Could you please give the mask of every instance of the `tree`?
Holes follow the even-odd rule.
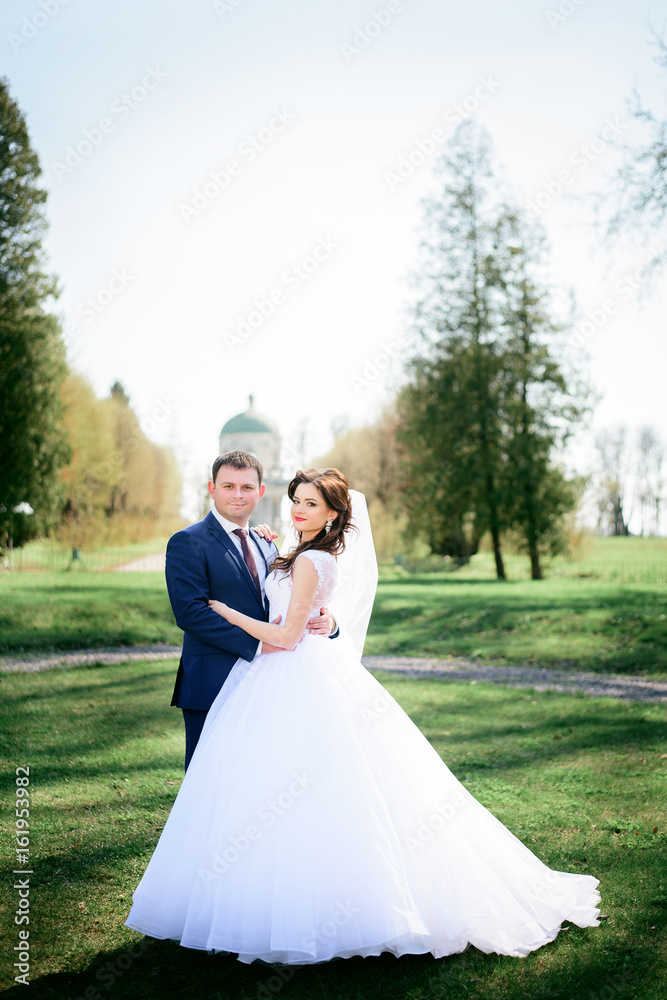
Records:
[[[60,537],[73,545],[89,547],[107,543],[118,544],[169,531],[180,522],[181,479],[172,450],[148,441],[129,402],[129,398],[120,383],[115,383],[106,399],[97,398],[90,383],[82,376],[72,375],[67,379],[63,393],[67,425],[73,448],[72,460],[61,472],[66,494]]]
[[[665,485],[662,475],[665,450],[654,428],[649,426],[639,428],[637,439],[637,459],[636,494],[640,512],[640,535],[660,535],[663,494]]]
[[[119,400],[129,406],[130,401],[129,397],[123,385],[117,379],[112,385],[110,389],[110,396]]]
[[[634,146],[623,146],[622,159],[616,172],[612,189],[596,198],[598,213],[607,208],[609,214],[605,226],[605,239],[616,246],[620,234],[632,234],[644,246],[650,233],[654,235],[650,258],[645,266],[644,275],[647,279],[658,276],[667,261],[667,239],[663,230],[667,219],[667,120],[664,115],[653,112],[643,101],[636,89],[628,103],[629,114],[643,129],[643,139]],[[651,26],[652,43],[655,49],[653,60],[663,72],[667,71],[667,41]]]
[[[578,484],[568,481],[562,470],[553,464],[553,453],[563,447],[586,410],[587,389],[582,380],[568,375],[556,354],[557,339],[564,331],[564,325],[554,322],[549,293],[540,277],[545,270],[547,249],[544,232],[518,211],[507,208],[497,223],[497,283],[503,294],[501,313],[503,325],[503,378],[502,405],[505,430],[506,474],[506,516],[521,538],[530,558],[532,579],[542,579],[541,556],[545,551],[554,554],[564,546],[563,517],[577,505]]]
[[[659,534],[661,521],[664,484],[662,473],[664,457],[664,448],[654,427],[643,427],[638,430],[634,444],[628,436],[627,426],[622,425],[612,428],[606,428],[599,433],[595,442],[599,464],[597,480],[598,532],[618,537],[631,535],[630,524],[638,508],[641,534]]]
[[[422,342],[409,367],[409,381],[399,395],[400,437],[408,458],[410,491],[406,500],[414,525],[426,524],[432,550],[464,560],[476,551],[483,533],[490,532],[498,578],[506,577],[501,547],[503,531],[516,529],[529,555],[533,579],[542,579],[541,556],[563,545],[563,517],[576,504],[576,489],[554,462],[556,451],[563,445],[586,409],[582,382],[569,376],[555,349],[563,327],[555,320],[546,281],[546,244],[543,233],[513,205],[494,169],[489,138],[480,127],[469,121],[460,126],[438,165],[444,177],[441,196],[426,203],[424,264],[418,277],[421,296],[416,308],[416,325]]]
[[[119,461],[115,449],[115,434],[111,413],[96,396],[90,383],[81,375],[70,374],[64,384],[62,394],[65,411],[65,420],[72,449],[71,461],[60,471],[65,493],[62,535],[77,546],[89,545],[104,528],[104,511],[118,475]]]
[[[3,78],[0,82],[0,546],[13,537],[17,526],[17,507],[28,503],[34,512],[30,522],[30,533],[53,526],[57,519],[63,498],[58,486],[58,472],[69,457],[60,391],[66,371],[65,351],[58,320],[47,308],[58,293],[56,279],[45,274],[45,255],[42,245],[47,226],[42,209],[48,194],[37,184],[41,173],[38,157],[32,148],[26,122],[16,102],[10,96],[8,82]]]
[[[415,529],[428,523],[433,551],[466,558],[486,529],[491,533],[497,577],[506,578],[500,539],[506,524],[503,513],[502,490],[504,455],[500,400],[502,358],[498,348],[495,326],[497,288],[493,279],[494,230],[498,213],[497,180],[493,172],[490,143],[485,131],[469,120],[459,127],[437,166],[444,176],[441,195],[426,201],[422,268],[417,277],[421,295],[415,310],[415,325],[420,338],[420,352],[409,365],[410,381],[399,396],[400,438],[409,457],[408,489],[420,497],[419,502],[406,501]],[[466,522],[471,526],[471,537],[465,533]]]

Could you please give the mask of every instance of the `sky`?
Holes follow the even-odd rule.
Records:
[[[335,425],[360,426],[374,419],[400,384],[412,293],[408,280],[416,261],[423,199],[435,189],[434,163],[458,122],[471,115],[491,133],[497,157],[521,204],[533,206],[552,243],[550,279],[563,296],[574,290],[585,335],[569,347],[574,368],[589,376],[599,397],[592,419],[576,438],[570,460],[584,472],[592,464],[594,435],[603,427],[654,425],[667,440],[665,393],[664,282],[647,293],[640,269],[650,255],[650,239],[604,247],[593,227],[584,194],[603,188],[617,163],[611,137],[630,143],[639,135],[628,114],[627,101],[636,87],[648,105],[664,114],[665,80],[651,58],[648,23],[665,28],[667,5],[643,0],[393,0],[325,2],[252,0],[5,0],[0,11],[0,70],[24,113],[49,194],[47,251],[63,290],[55,308],[63,318],[70,361],[104,396],[116,378],[123,383],[149,437],[173,445],[189,484],[206,476],[224,421],[247,407],[248,397],[281,428],[293,465],[326,451]]]

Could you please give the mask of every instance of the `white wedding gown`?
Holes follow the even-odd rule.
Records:
[[[237,953],[241,962],[317,963],[337,957],[430,953],[437,958],[459,952],[471,944],[482,951],[521,957],[555,939],[565,919],[582,927],[599,926],[599,881],[590,875],[551,871],[462,786],[400,706],[362,665],[343,635],[335,640],[307,634],[294,651],[258,655],[251,664],[239,659],[211,708],[199,743],[152,858],[135,894],[126,925],[151,937],[178,940],[184,947]],[[320,578],[312,615],[329,601],[335,584],[336,562],[330,554],[314,551],[298,556],[313,560]],[[291,579],[271,573],[266,583],[271,619],[288,611]]]

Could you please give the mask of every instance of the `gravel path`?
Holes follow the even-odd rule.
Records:
[[[58,667],[71,667],[86,664],[113,664],[135,660],[160,660],[171,657],[180,657],[181,646],[166,644],[140,646],[120,646],[97,650],[89,649],[55,652],[44,654],[25,654],[21,656],[0,656],[0,673],[23,672],[35,672]]]
[[[591,696],[606,696],[640,701],[667,702],[667,681],[657,681],[646,678],[632,678],[615,675],[605,675],[550,668],[522,666],[502,666],[488,665],[463,659],[449,660],[378,656],[364,656],[363,663],[371,669],[386,670],[410,677],[447,679],[472,683],[483,682],[520,687],[530,687],[537,690],[580,691]]]
[[[364,656],[363,663],[369,669],[384,670],[415,678],[447,679],[472,683],[483,682],[519,687],[530,687],[538,690],[579,691],[591,696],[606,696],[636,701],[655,702],[667,702],[667,681],[656,681],[646,678],[632,678],[526,666],[495,666],[464,659],[429,659],[391,656]],[[168,644],[146,646],[122,646],[106,649],[63,652],[0,657],[0,673],[29,672],[88,664],[111,664],[137,660],[157,660],[180,656],[181,647]]]

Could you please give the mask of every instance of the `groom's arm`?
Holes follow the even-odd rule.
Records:
[[[232,625],[217,614],[207,605],[210,597],[205,557],[200,542],[188,532],[179,532],[168,541],[166,559],[166,582],[172,608],[178,627],[201,641],[249,661],[253,659],[257,650],[257,641],[241,629]]]
[[[309,634],[325,636],[333,639],[338,637],[340,633],[339,627],[332,613],[326,608],[322,607],[320,610],[320,615],[309,620],[307,624],[307,630]]]

